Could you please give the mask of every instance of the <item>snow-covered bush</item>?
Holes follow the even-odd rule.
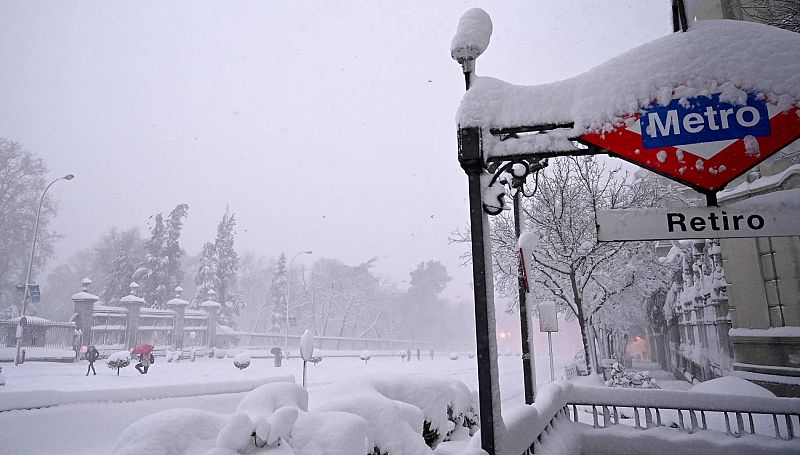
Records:
[[[244,352],[240,352],[233,358],[233,363],[238,369],[242,370],[250,366],[250,362],[251,362],[250,358],[248,354]]]
[[[366,365],[371,357],[371,352],[368,350],[363,350],[360,354],[360,358],[362,361],[363,359]]]
[[[367,422],[367,435],[374,454],[403,455],[429,454],[431,448],[449,439],[459,428],[473,425],[470,434],[477,428],[474,424],[478,421],[473,403],[472,396],[467,387],[458,381],[407,376],[390,378],[380,377],[368,378],[345,386],[328,388],[320,398],[319,410],[345,412],[358,415]]]
[[[179,351],[166,351],[165,354],[165,360],[168,362],[174,362],[176,363],[180,362],[182,353]]]
[[[276,382],[263,385],[245,395],[232,416],[191,409],[175,409],[150,415],[129,426],[120,436],[112,451],[116,454],[152,453],[156,454],[177,453],[236,454],[268,452],[337,455],[430,455],[433,447],[452,438],[465,439],[475,431],[468,428],[468,421],[477,422],[474,394],[458,381],[413,377],[366,379],[329,388],[315,401],[316,408],[309,410],[307,390],[292,382]]]
[[[107,366],[112,369],[117,369],[117,375],[119,375],[120,369],[126,367],[130,365],[131,360],[129,352],[125,351],[120,351],[115,353],[108,357],[107,362]]]
[[[213,351],[213,356],[218,359],[222,359],[226,357],[227,351],[227,349],[219,348],[214,348]]]
[[[626,388],[653,389],[661,388],[656,385],[656,381],[650,376],[648,371],[636,372],[638,371],[626,371],[619,363],[614,362],[609,371],[611,377],[605,381],[605,387]]]
[[[459,358],[459,354],[455,352],[451,352],[449,356],[449,359],[452,360],[458,360]]]

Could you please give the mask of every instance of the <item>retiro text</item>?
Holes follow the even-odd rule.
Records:
[[[598,241],[622,241],[703,238],[735,238],[758,237],[793,236],[800,234],[800,211],[784,204],[774,205],[750,205],[739,207],[734,205],[723,207],[696,207],[649,209],[624,209],[598,210],[596,214],[598,233]]]
[[[746,227],[753,230],[759,230],[763,228],[765,224],[764,218],[758,214],[744,215],[740,214],[729,216],[723,210],[719,216],[716,212],[711,212],[706,216],[696,216],[688,218],[685,214],[674,212],[667,212],[666,216],[669,232],[686,232],[690,230],[696,232],[702,232],[708,229],[715,231],[737,231]]]

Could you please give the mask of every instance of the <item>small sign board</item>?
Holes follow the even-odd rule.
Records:
[[[599,242],[707,238],[779,237],[800,235],[800,213],[792,210],[782,210],[771,207],[756,208],[712,207],[691,207],[693,208],[654,209],[597,210],[597,233]]]
[[[783,108],[769,102],[759,93],[748,93],[739,100],[720,92],[692,97],[675,97],[665,104],[654,103],[628,115],[624,123],[609,131],[585,134],[581,138],[585,141],[603,148],[628,161],[704,192],[717,192],[737,177],[800,137],[800,116],[796,107]]]
[[[556,302],[551,300],[543,301],[538,304],[538,309],[540,332],[558,332],[558,323],[556,307]]]
[[[41,297],[41,293],[39,284],[29,284],[28,286],[29,290],[29,294],[31,299],[31,302],[35,304],[40,303]]]

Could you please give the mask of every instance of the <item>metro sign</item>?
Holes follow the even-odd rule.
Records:
[[[704,192],[717,192],[737,177],[800,137],[800,112],[795,108],[785,111],[765,101],[758,94],[748,93],[745,104],[736,104],[724,101],[720,93],[690,98],[674,98],[666,105],[653,104],[630,116],[624,124],[609,132],[585,134],[581,138],[585,141],[601,147],[626,160]]]

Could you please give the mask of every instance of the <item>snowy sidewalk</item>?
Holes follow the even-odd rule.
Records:
[[[271,361],[256,362],[249,368],[241,371],[234,367],[231,359],[199,359],[195,362],[169,363],[163,360],[153,365],[147,375],[141,375],[131,366],[121,370],[118,377],[116,370],[109,369],[103,360],[94,363],[97,375],[84,376],[89,362],[59,364],[39,362],[30,362],[17,366],[10,365],[3,369],[7,386],[0,388],[0,412],[18,409],[30,409],[76,403],[105,401],[120,402],[160,398],[172,398],[245,392],[268,382],[281,381],[294,381],[293,370],[274,368]]]
[[[662,369],[659,364],[645,360],[638,360],[634,359],[632,365],[632,370],[641,372],[642,371],[647,371],[653,379],[655,379],[657,385],[662,389],[675,390],[687,390],[693,387],[691,383],[677,379],[673,374]]]

